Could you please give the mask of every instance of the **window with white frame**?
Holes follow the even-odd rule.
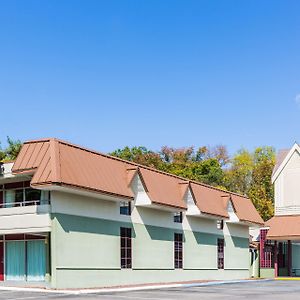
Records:
[[[5,208],[22,206],[35,205],[45,204],[49,204],[50,198],[50,191],[43,191],[30,188],[30,182],[17,182],[15,183],[11,183],[5,184],[1,186],[1,191],[0,195],[2,196],[2,205],[1,207]]]

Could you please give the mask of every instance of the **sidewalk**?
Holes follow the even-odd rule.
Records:
[[[15,282],[6,282],[0,285],[0,291],[4,290],[9,291],[26,291],[35,292],[68,294],[72,295],[104,293],[125,292],[132,291],[153,290],[157,289],[178,288],[198,287],[205,286],[210,286],[228,284],[246,283],[267,281],[271,281],[274,279],[247,279],[243,280],[237,280],[215,281],[198,281],[186,282],[168,283],[154,284],[134,285],[130,286],[108,287],[100,288],[76,289],[52,289],[46,284],[37,286],[39,284],[33,285],[28,283],[26,284],[18,282],[16,285]]]

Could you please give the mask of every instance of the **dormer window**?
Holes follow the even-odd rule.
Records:
[[[120,204],[120,214],[123,215],[131,215],[131,202],[127,201],[121,201]]]
[[[173,219],[174,217],[174,222],[177,223],[182,223],[183,216],[182,212],[176,212],[175,214],[174,212],[174,216]]]
[[[224,220],[220,219],[222,220],[217,220],[217,229],[222,230],[223,230],[224,226]]]

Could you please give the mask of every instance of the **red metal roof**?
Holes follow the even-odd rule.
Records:
[[[273,217],[264,224],[269,227],[270,227],[268,231],[267,236],[268,239],[279,240],[300,240],[300,215],[286,215],[282,216],[275,216]]]
[[[236,214],[240,221],[243,221],[257,224],[261,225],[265,224],[263,220],[256,209],[255,208],[252,202],[249,198],[244,197],[234,194],[231,195],[231,200],[233,204],[235,211]]]
[[[153,203],[176,207],[183,209],[186,209],[186,204],[183,198],[184,195],[182,193],[181,188],[179,184],[182,180],[178,178],[162,173],[141,167],[140,172],[145,183],[149,197]]]
[[[215,215],[227,218],[229,217],[227,211],[227,209],[223,200],[223,195],[227,195],[221,190],[219,190],[205,186],[195,183],[191,183],[191,187],[194,198],[197,206],[201,212],[212,215]]]

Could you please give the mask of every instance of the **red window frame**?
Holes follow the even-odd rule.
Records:
[[[183,234],[181,233],[174,233],[174,268],[177,269],[182,269],[183,267]]]
[[[132,229],[130,228],[121,227],[120,230],[120,248],[121,260],[120,258],[121,268],[124,269],[128,269],[132,268]]]
[[[224,249],[225,243],[224,239],[218,239],[217,242],[217,257],[218,269],[224,269]]]
[[[267,237],[268,229],[261,229],[260,232],[260,267],[263,268],[274,268],[274,242],[270,240],[267,240]]]

